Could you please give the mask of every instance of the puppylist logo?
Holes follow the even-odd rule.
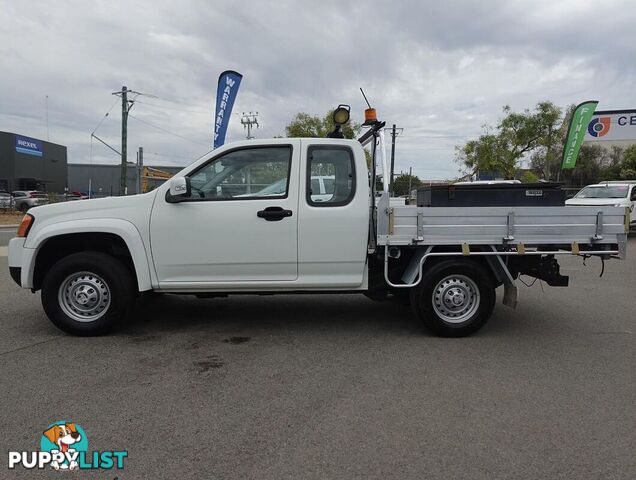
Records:
[[[128,455],[128,451],[88,451],[88,439],[84,430],[79,424],[62,421],[58,421],[50,425],[43,431],[40,441],[40,451],[9,451],[9,459],[8,466],[10,470],[20,466],[26,469],[38,469],[51,468],[55,470],[69,470],[124,469],[124,460]]]
[[[611,117],[599,117],[594,119],[589,123],[588,128],[588,132],[591,136],[596,137],[603,137],[609,132],[611,123]]]

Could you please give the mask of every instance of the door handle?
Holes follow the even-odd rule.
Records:
[[[286,210],[281,207],[275,206],[271,207],[268,207],[263,210],[257,211],[257,216],[264,219],[268,221],[279,221],[286,217],[292,216],[293,212],[290,210]]]

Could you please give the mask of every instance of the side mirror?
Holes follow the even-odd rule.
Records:
[[[169,190],[166,196],[166,201],[170,203],[177,203],[181,201],[186,198],[189,198],[191,194],[190,178],[186,176],[187,177],[174,177],[170,179],[169,184]]]

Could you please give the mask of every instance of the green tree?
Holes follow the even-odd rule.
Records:
[[[329,110],[323,117],[302,112],[297,113],[290,123],[286,127],[286,133],[287,137],[302,137],[325,138],[335,127],[333,120],[333,110]],[[350,139],[356,138],[361,130],[361,124],[350,121],[342,127],[342,132],[345,138]],[[364,150],[366,159],[367,167],[371,168],[371,153],[365,148]]]
[[[527,109],[522,112],[515,112],[508,106],[503,107],[504,116],[494,129],[488,126],[484,126],[484,133],[476,140],[472,140],[463,145],[456,148],[456,160],[466,168],[467,173],[476,174],[483,172],[496,172],[508,179],[513,179],[521,161],[527,155],[540,148],[545,150],[545,157],[547,162],[553,161],[556,154],[553,147],[558,140],[558,119],[561,114],[561,109],[552,103],[547,101],[538,103],[532,111]]]
[[[394,196],[401,196],[410,195],[409,186],[410,185],[411,190],[415,189],[422,186],[422,181],[415,175],[401,174],[396,176],[394,180]]]
[[[602,170],[601,166],[603,162],[603,158],[605,154],[605,150],[601,146],[592,144],[593,145],[582,145],[577,158],[576,168],[563,171],[561,179],[571,186],[583,186],[589,184],[598,182],[599,178],[602,174]]]
[[[536,113],[539,117],[539,127],[541,134],[537,143],[537,146],[532,153],[531,162],[532,167],[540,178],[547,180],[552,180],[558,177],[562,159],[563,147],[567,133],[570,118],[577,106],[573,105],[569,106],[564,120],[560,121],[562,110],[550,102],[542,102],[537,105]]]
[[[322,117],[302,112],[297,113],[290,123],[286,127],[286,131],[287,137],[314,137],[325,138],[334,129],[333,114],[333,110],[331,110]],[[359,123],[349,121],[348,123],[342,126],[342,132],[345,138],[351,139],[355,138],[362,128]]]
[[[630,179],[628,180],[636,179],[636,145],[632,145],[624,150],[623,154],[623,158],[620,169],[620,175],[621,179]]]
[[[522,174],[520,180],[524,183],[534,183],[539,181],[539,176],[535,173],[534,172],[529,170],[525,170]]]

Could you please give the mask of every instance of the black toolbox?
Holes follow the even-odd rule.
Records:
[[[422,187],[417,190],[417,207],[477,207],[500,206],[565,206],[565,191],[561,189],[562,183],[540,183],[496,184],[475,184],[437,185]]]

